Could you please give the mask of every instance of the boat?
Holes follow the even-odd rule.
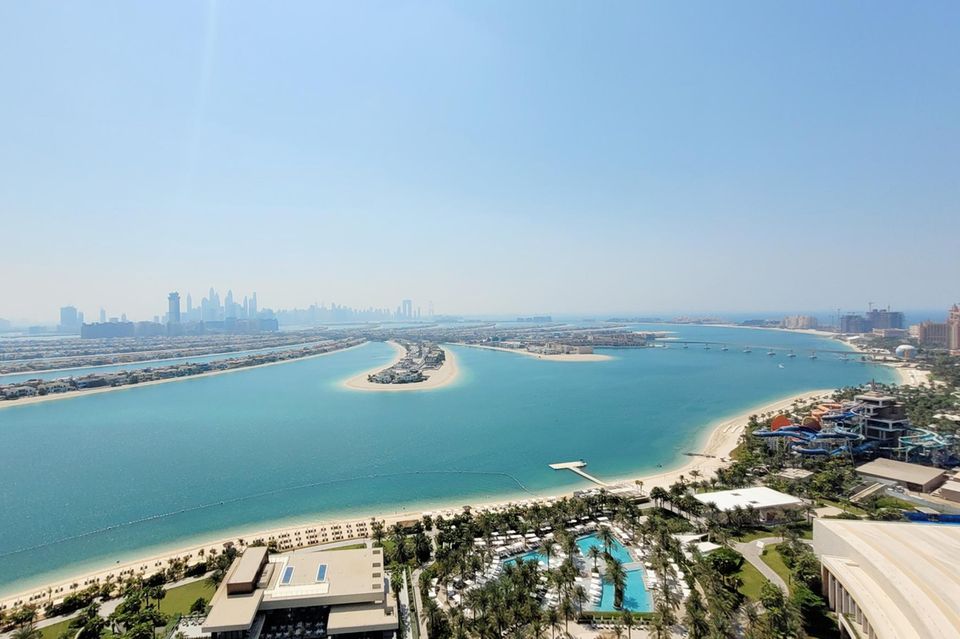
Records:
[[[791,351],[787,356],[790,358],[795,358],[796,356],[796,354],[795,353]]]
[[[817,359],[817,355],[814,353],[809,356],[809,359],[813,360]]]
[[[721,351],[728,351],[729,349],[728,347],[724,346],[721,349]]]
[[[781,363],[779,365],[778,363],[778,367],[781,369],[784,369],[785,368],[783,364]]]
[[[709,350],[712,348],[708,345],[705,345],[704,348],[704,350]]]
[[[741,352],[746,353],[752,353],[752,350],[750,348],[746,348]]]
[[[766,353],[769,356],[775,356],[776,354],[775,352],[771,350]]]

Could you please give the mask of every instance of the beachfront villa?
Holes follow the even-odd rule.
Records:
[[[911,523],[816,519],[813,530],[813,546],[822,564],[821,573],[824,595],[831,609],[836,610],[841,636],[874,639],[926,639],[934,637],[960,637],[960,526],[947,524]]]
[[[789,520],[793,513],[801,512],[805,507],[805,502],[801,499],[785,493],[780,492],[764,486],[751,487],[697,494],[692,495],[704,505],[711,505],[715,507],[721,512],[727,514],[738,509],[745,510],[752,509],[758,516],[760,523],[770,524]]]
[[[212,599],[209,614],[202,620],[184,620],[182,630],[189,639],[320,639],[324,637],[358,637],[386,639],[395,635],[399,625],[398,603],[391,590],[381,548],[317,550],[305,549],[282,554],[269,555],[266,547],[250,547],[234,561]]]

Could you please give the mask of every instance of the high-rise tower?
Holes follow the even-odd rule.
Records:
[[[167,321],[171,324],[179,324],[181,320],[180,307],[180,296],[178,292],[171,292],[168,296],[168,316]]]

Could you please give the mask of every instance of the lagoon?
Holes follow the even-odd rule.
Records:
[[[551,471],[546,464],[583,457],[600,479],[651,471],[681,462],[685,451],[696,450],[709,424],[754,406],[805,390],[895,379],[891,369],[824,354],[819,359],[767,357],[760,348],[841,349],[840,344],[805,334],[712,327],[670,327],[682,339],[729,342],[730,351],[673,348],[604,351],[615,359],[588,363],[549,362],[514,354],[453,346],[462,373],[453,385],[430,391],[403,393],[356,392],[342,387],[341,380],[392,359],[391,346],[376,343],[314,359],[0,410],[4,446],[0,450],[0,593],[16,591],[117,559],[146,555],[151,548],[177,546],[230,531],[261,529],[276,522],[345,515],[420,511],[438,503],[481,501],[503,496],[558,493],[587,485],[570,473]],[[749,355],[739,351],[747,343],[757,350]]]

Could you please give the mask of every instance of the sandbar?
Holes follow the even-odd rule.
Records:
[[[398,343],[391,340],[386,342],[395,349],[395,356],[390,362],[365,371],[343,381],[342,386],[351,390],[379,392],[388,392],[432,390],[446,386],[454,382],[459,375],[459,369],[456,357],[448,347],[444,349],[444,361],[438,369],[427,369],[424,374],[428,377],[424,381],[400,384],[385,384],[368,381],[368,376],[388,368],[401,360],[406,353],[406,349]]]

